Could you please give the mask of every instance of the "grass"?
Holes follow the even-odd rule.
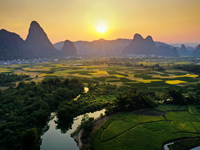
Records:
[[[101,142],[102,141],[106,141],[111,139],[117,136],[130,129],[139,124],[136,122],[135,122],[128,120],[129,121],[123,120],[117,120],[115,121],[114,121],[109,125],[107,129],[106,128],[102,134]]]
[[[105,82],[106,81],[106,77],[94,77],[93,79],[98,81]]]
[[[108,82],[120,82],[120,80],[105,80]]]
[[[196,129],[199,134],[200,132],[200,123],[198,122],[191,122],[192,124]]]
[[[127,112],[122,112],[124,113],[119,113],[119,114],[111,118],[113,120],[123,120],[130,114]]]
[[[41,74],[37,77],[56,77],[58,75],[56,74]]]
[[[182,105],[169,105],[165,104],[163,105],[159,105],[159,106],[155,108],[155,110],[162,111],[170,111],[175,110],[176,111],[187,110],[188,108],[188,106]]]
[[[74,74],[87,75],[91,75],[89,74],[93,72],[86,70],[78,70],[76,71],[69,71],[68,74]]]
[[[164,120],[165,119],[161,116],[148,116],[148,117],[144,115],[141,115],[129,114],[126,118],[125,120],[131,120],[135,122],[143,123],[147,122],[158,121]]]
[[[166,119],[172,121],[195,121],[193,122],[198,121],[198,120],[191,115],[186,111],[180,111],[178,112],[169,112],[165,114]]]
[[[118,140],[116,139],[112,139],[114,140],[111,140],[100,145],[98,141],[94,144],[96,146],[93,146],[98,148],[94,150],[108,150],[106,149],[111,150],[112,150],[114,146],[115,148],[115,150],[130,150],[130,148],[125,144],[124,144]]]
[[[198,110],[197,111],[197,106],[191,105],[189,105],[188,108],[189,113],[193,115],[199,115],[200,114]]]
[[[102,126],[102,128],[107,129],[105,128],[109,128],[107,127],[114,121],[112,120],[107,120]]]
[[[191,137],[200,137],[200,115],[197,115],[196,108],[195,106],[191,105],[187,107],[172,105],[159,105],[161,106],[155,109],[166,111],[172,111],[165,114],[165,119],[161,116],[153,116],[137,115],[129,113],[121,113],[115,116],[109,120],[100,128],[93,134],[92,139],[92,143],[94,150],[104,149],[105,150],[116,149],[124,147],[125,149],[136,150],[134,149],[143,150],[149,149],[148,150],[162,149],[162,145],[171,141],[182,138]],[[192,115],[186,111],[182,111],[188,108],[195,116]],[[113,143],[114,140],[117,143]]]
[[[14,69],[6,68],[0,68],[0,73],[9,73],[14,71]]]
[[[178,132],[192,132],[197,133],[197,131],[193,125],[193,124],[187,121],[180,121],[182,122],[178,121],[171,121],[172,127],[173,125],[174,129],[175,127]]]
[[[170,131],[171,132],[175,132],[176,130],[172,125],[171,127],[171,122],[169,121],[160,121],[156,122],[153,122],[142,124],[142,126],[152,131],[152,132],[161,131],[164,129]]]
[[[144,150],[148,149],[149,146],[152,149],[158,149],[161,147],[156,143],[158,143],[158,139],[152,136],[153,132],[151,132],[151,131],[147,129],[142,127],[143,126],[138,126],[132,129],[128,132],[124,133],[125,134],[118,136],[120,137],[117,137],[118,140],[122,142],[127,144],[131,149],[140,150]]]
[[[100,139],[101,137],[101,135],[104,130],[101,126],[92,136],[93,139]],[[104,122],[104,124],[105,124],[105,123]]]
[[[120,81],[123,82],[132,82],[134,81],[126,78],[120,78]]]

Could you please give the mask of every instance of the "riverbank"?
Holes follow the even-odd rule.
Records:
[[[90,141],[86,144],[83,144],[82,140],[81,142],[81,138],[83,131],[83,129],[82,129],[79,131],[74,131],[77,132],[73,137],[77,143],[78,147],[81,149],[83,147],[85,147],[90,146],[91,142],[91,138],[93,133],[103,125],[103,123],[107,122],[106,121],[119,114],[120,112],[107,116],[105,114],[103,117],[99,117],[94,120],[93,123],[94,125],[91,133],[90,134],[88,141]],[[162,113],[158,111],[146,109],[139,109],[141,110],[137,110],[132,112],[133,114],[142,115],[158,116],[161,116]]]
[[[103,117],[99,117],[94,120],[93,123],[94,125],[91,133],[90,134],[88,141],[88,143],[86,143],[86,144],[82,142],[81,137],[82,137],[83,129],[82,129],[79,131],[74,131],[77,132],[75,135],[73,135],[74,140],[76,141],[79,148],[80,149],[82,149],[82,147],[86,147],[90,146],[91,142],[91,137],[93,133],[103,125],[103,123],[110,119],[116,115],[120,113],[115,113],[117,114],[113,114],[108,116],[104,115]]]
[[[174,140],[174,141],[170,143],[170,142],[164,145],[163,150],[176,149],[187,150],[185,149],[190,150],[199,150],[200,148],[200,137],[195,137],[197,138],[184,138],[176,140]]]
[[[94,117],[95,120],[93,122],[94,126],[92,130],[91,135],[88,137],[92,137],[91,136],[94,132],[97,129],[107,120],[111,118],[107,116],[102,117],[98,117],[102,115],[100,114],[104,115],[105,111],[105,109],[102,109],[104,110],[94,112],[92,113],[88,113],[89,117]],[[82,137],[83,129],[79,130],[77,127],[76,129],[71,135],[75,142],[76,140],[77,144],[77,145],[79,148],[80,150],[83,147],[89,146],[90,144],[90,142],[86,143],[86,144],[82,142],[81,137]],[[84,116],[82,115],[81,115],[82,117]],[[90,141],[90,139],[87,140]]]

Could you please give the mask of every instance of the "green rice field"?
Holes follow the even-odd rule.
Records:
[[[161,150],[164,144],[177,139],[185,138],[200,137],[200,116],[197,110],[196,106],[193,105],[185,106],[162,105],[155,109],[163,112],[161,115],[157,116],[138,115],[131,113],[121,113],[113,117],[105,122],[99,129],[95,131],[92,137],[92,145],[95,150],[103,150],[101,149],[107,150],[112,149],[119,150],[123,149],[128,150],[136,150],[134,149],[143,150],[157,150],[155,149]]]

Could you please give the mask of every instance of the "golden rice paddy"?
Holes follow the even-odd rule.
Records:
[[[185,75],[173,76],[175,78],[184,77],[188,77],[195,78],[199,76],[197,75],[195,75],[187,74]]]
[[[124,78],[125,76],[117,74],[111,74],[111,75],[116,77],[119,78]]]
[[[57,76],[57,74],[47,74],[43,73],[45,74],[41,74],[37,77],[46,77]]]
[[[149,83],[153,82],[164,81],[162,80],[156,79],[153,79],[149,80],[137,80],[138,82]]]
[[[88,74],[95,75],[109,75],[107,71],[97,71],[94,73],[90,73]]]
[[[20,75],[31,75],[29,73],[19,72],[15,72],[15,74]]]
[[[77,66],[78,68],[87,69],[88,69],[88,66]]]
[[[21,68],[25,71],[51,71],[49,70],[53,67],[44,67],[42,68],[32,68],[34,69],[30,68]]]
[[[71,66],[66,66],[62,64],[55,64],[52,66],[59,67],[64,67],[65,68],[66,67],[67,68]]]
[[[169,81],[165,81],[165,83],[170,84],[176,84],[189,83],[187,81],[177,80],[167,80]]]

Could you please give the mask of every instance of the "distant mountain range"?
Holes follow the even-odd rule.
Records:
[[[91,42],[85,41],[80,41],[74,42],[74,44],[77,50],[77,54],[81,56],[105,56],[109,57],[115,56],[119,56],[119,54],[121,54],[123,48],[127,46],[127,45],[132,41],[128,39],[124,39],[108,40],[100,39]],[[54,47],[59,50],[63,48],[62,47],[64,43],[64,41],[54,44]]]
[[[135,34],[134,38],[133,39],[130,44],[123,49],[122,53],[124,54],[131,55],[129,54],[136,55],[143,55],[152,56],[150,55],[157,56],[175,57],[179,57],[177,49],[173,47],[173,48],[170,46],[165,44],[159,43],[159,46],[156,46],[155,42],[154,42],[152,37],[151,36],[147,36],[145,40],[140,34]]]
[[[200,56],[200,46],[192,47],[187,47],[183,44],[180,48],[175,45],[171,45],[161,42],[154,42],[152,37],[148,35],[145,39],[139,34],[135,34],[133,39],[125,39],[107,40],[101,39],[90,42],[86,41],[80,41],[72,42],[68,40],[56,43],[53,45],[50,41],[47,35],[40,25],[36,21],[32,21],[30,25],[29,32],[25,42],[18,34],[10,32],[4,29],[0,29],[0,60],[4,59],[29,58],[64,58],[70,56],[72,57],[77,56],[92,56],[99,57],[130,56],[156,56],[175,57],[182,56]]]
[[[182,47],[180,46],[185,45],[187,47],[191,47],[195,48],[200,44],[198,43],[171,43],[173,44],[169,44],[175,47]]]
[[[192,52],[197,48],[189,46],[186,47],[183,43],[180,47],[176,46],[176,44],[172,45],[161,42],[155,41],[155,43],[150,35],[146,40],[138,34],[136,34],[136,39],[138,35],[142,38],[140,38],[144,43],[141,44],[140,50],[134,50],[133,51],[134,47],[132,49],[128,50],[127,54],[125,49],[129,45],[134,40],[128,39],[105,40],[103,39],[95,40],[90,42],[86,41],[77,41],[73,42],[77,50],[77,54],[80,56],[105,56],[109,57],[120,56],[124,56],[128,55],[131,56],[152,55],[169,57],[188,56],[192,56]],[[60,41],[62,42],[55,43],[54,46],[56,49],[61,50],[63,46],[64,42],[65,41]],[[148,41],[146,43],[150,43],[144,47],[145,43],[145,42],[143,41]],[[141,42],[135,42],[135,44],[133,45],[137,45]],[[188,42],[187,45],[191,45]]]
[[[192,56],[197,57],[195,56],[200,56],[200,43],[192,53]]]
[[[169,51],[173,51],[173,46],[166,44],[162,42],[154,42],[151,36],[148,37],[147,40],[144,40],[141,35],[137,34],[136,33],[133,40],[129,39],[125,39],[107,40],[101,39],[90,42],[86,41],[80,41],[74,42],[74,44],[77,50],[77,54],[83,56],[105,56],[109,57],[118,56],[124,56],[127,54],[131,54],[148,55],[152,55],[154,54],[158,56],[174,57],[178,57],[178,55],[169,55],[168,49]],[[63,41],[54,44],[54,47],[59,50],[61,49],[64,43]],[[132,49],[135,49],[133,53],[130,47],[130,44],[134,41],[135,44],[133,45],[138,46],[140,45],[140,49],[139,49],[132,47]],[[158,48],[156,47],[160,47],[164,49],[162,52],[159,52]]]

